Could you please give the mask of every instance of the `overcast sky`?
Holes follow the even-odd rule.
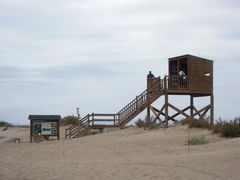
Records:
[[[115,113],[146,88],[146,75],[150,69],[157,76],[167,74],[167,59],[178,55],[191,54],[214,60],[215,78],[214,88],[216,107],[215,117],[229,119],[239,115],[240,97],[239,93],[240,85],[239,75],[240,71],[240,0],[201,0],[197,1],[189,0],[63,0],[43,0],[39,1],[29,0],[0,0],[0,115],[0,119],[14,123],[21,124],[29,123],[27,119],[29,114],[59,114],[63,116],[75,113],[78,106],[82,116],[88,113]],[[190,99],[186,97],[178,100],[174,99],[172,103],[181,106],[186,106]],[[200,101],[199,106],[204,104]]]

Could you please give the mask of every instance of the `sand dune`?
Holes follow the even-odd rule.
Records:
[[[0,128],[0,136],[6,136],[0,139],[0,179],[7,180],[23,179],[28,180],[48,179],[55,180],[59,180],[63,179],[70,180],[80,179],[83,180],[111,180],[156,179],[169,179],[198,180],[227,179],[240,180],[240,172],[239,168],[240,162],[240,139],[222,139],[208,131],[196,129],[189,129],[185,126],[180,125],[167,129],[145,131],[134,127],[122,130],[91,136],[76,139],[55,141],[32,144],[29,143],[29,129],[12,128],[4,132]],[[185,143],[187,139],[188,130],[191,136],[196,136],[205,135],[210,143],[205,145],[195,146],[191,146],[189,155]],[[20,137],[23,142],[19,144],[13,144],[8,140],[15,136]]]

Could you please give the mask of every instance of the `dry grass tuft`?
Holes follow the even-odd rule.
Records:
[[[187,145],[201,145],[206,144],[209,142],[207,141],[205,136],[200,136],[202,137],[193,137],[187,141]]]

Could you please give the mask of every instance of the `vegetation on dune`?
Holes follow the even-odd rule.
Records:
[[[193,137],[187,141],[187,145],[201,145],[209,143],[208,142],[205,137],[206,136],[202,136],[200,137]]]
[[[9,123],[4,121],[0,121],[0,127],[5,127],[1,130],[6,131],[9,127],[13,127],[13,125]]]
[[[143,120],[139,118],[135,123],[136,126],[140,128],[154,129],[158,129],[160,127],[160,123],[158,123],[156,122],[154,117],[152,117],[154,116],[150,117],[149,121],[147,118],[147,115],[144,120]]]
[[[209,117],[204,117],[206,118],[196,119],[191,120],[189,119],[185,119],[181,121],[181,124],[184,125],[188,124],[189,128],[200,128],[212,130],[213,133],[217,133],[221,135],[219,136],[226,137],[240,137],[240,117],[236,117],[235,119],[228,121],[223,121],[220,119],[214,123],[214,125],[212,128],[210,122]]]
[[[60,124],[61,126],[74,125],[78,125],[79,122],[78,117],[77,117],[73,115],[69,115],[64,117],[60,120]]]
[[[211,125],[209,117],[205,117],[203,118],[197,119],[193,119],[187,118],[180,121],[181,124],[184,125],[188,125],[190,129],[191,128],[200,128],[207,129],[211,129]]]
[[[141,128],[145,127],[145,123],[144,120],[143,120],[139,118],[135,123],[135,125],[139,128]]]
[[[9,123],[4,121],[0,121],[0,127],[12,127],[13,125]]]
[[[204,118],[197,119],[193,119],[187,118],[189,119],[184,119],[180,121],[181,125],[188,125],[189,128],[198,128],[211,130],[213,133],[217,133],[221,135],[219,136],[232,138],[236,137],[240,137],[240,117],[237,117],[232,120],[228,121],[222,121],[220,118],[218,122],[217,120],[212,127],[211,125],[210,118],[208,117],[202,117]],[[144,120],[140,119],[138,119],[135,123],[136,126],[140,128],[152,129],[156,129],[162,126],[161,125],[161,124],[156,122],[154,117],[151,117],[148,121],[146,116]]]
[[[214,133],[218,133],[222,135],[220,136],[227,137],[240,137],[240,117],[236,117],[234,120],[226,121],[222,121],[221,119],[215,123],[213,130]]]

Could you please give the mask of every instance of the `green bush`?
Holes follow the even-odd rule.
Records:
[[[200,137],[193,137],[187,141],[187,145],[198,145],[207,144],[208,142],[205,137],[206,136],[202,136]]]

